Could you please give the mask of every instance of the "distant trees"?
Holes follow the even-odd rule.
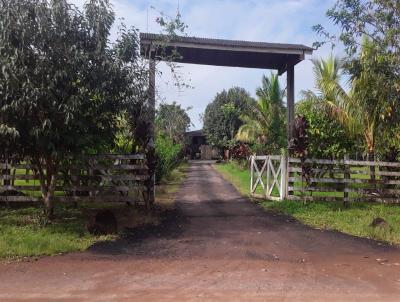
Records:
[[[240,117],[246,111],[256,102],[251,98],[249,93],[244,88],[235,87],[228,90],[229,91],[224,90],[216,95],[212,103],[208,104],[203,117],[204,127],[204,132],[207,138],[208,142],[214,146],[222,148],[230,148],[235,142],[235,137],[239,128],[243,123]]]
[[[173,169],[178,165],[183,156],[183,152],[185,141],[185,133],[189,128],[191,124],[190,118],[187,112],[190,108],[185,109],[175,102],[171,104],[160,104],[156,114],[156,142],[155,146],[156,160],[156,167],[155,171],[156,181],[159,182],[163,177],[168,176]]]
[[[256,94],[259,100],[255,100],[242,88],[236,87],[229,90],[224,90],[216,95],[214,101],[207,106],[203,119],[204,123],[204,131],[207,137],[208,142],[217,147],[234,150],[234,146],[245,143],[249,145],[252,153],[280,153],[282,148],[286,147],[286,138],[285,107],[283,103],[283,99],[285,95],[285,91],[280,87],[278,75],[272,73],[269,77],[263,76],[261,87],[257,87]]]
[[[177,142],[182,142],[184,137],[185,132],[190,128],[191,122],[189,116],[187,112],[190,108],[185,109],[175,102],[171,104],[160,104],[156,114],[156,125],[157,131],[161,134],[168,136],[172,141]]]

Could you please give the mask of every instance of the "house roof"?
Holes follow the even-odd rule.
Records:
[[[204,130],[195,130],[193,131],[189,131],[185,133],[185,136],[189,137],[200,136],[204,136],[203,131]]]
[[[180,54],[172,60],[176,62],[209,65],[223,66],[274,69],[278,70],[280,74],[286,71],[287,65],[294,65],[303,60],[306,54],[311,54],[313,49],[307,46],[299,44],[275,43],[249,41],[216,39],[192,37],[175,36],[171,38],[169,36],[150,33],[140,33],[141,54],[146,57],[161,58],[160,49],[162,49],[164,55],[170,55],[174,49]]]

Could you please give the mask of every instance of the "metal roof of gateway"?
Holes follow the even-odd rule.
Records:
[[[191,137],[196,136],[205,136],[202,129],[201,130],[197,130],[189,131],[185,132],[185,136]]]
[[[175,48],[181,57],[175,59],[176,62],[185,63],[224,66],[253,68],[272,69],[278,70],[280,74],[286,71],[287,66],[296,64],[303,60],[306,54],[311,54],[313,49],[307,46],[298,44],[274,43],[247,41],[217,39],[177,36],[170,38],[164,35],[149,33],[140,33],[141,47],[141,55],[148,57],[150,49],[154,52],[154,47],[162,45],[167,54]],[[156,55],[152,53],[153,58]]]

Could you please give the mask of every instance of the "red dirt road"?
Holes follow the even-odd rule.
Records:
[[[268,213],[244,198],[208,164],[192,164],[185,182],[177,197],[178,210],[162,226],[152,230],[144,230],[113,243],[96,244],[88,252],[52,257],[43,257],[37,261],[0,264],[0,301],[375,301],[400,301],[400,249],[334,232],[315,230],[302,225],[285,217]]]

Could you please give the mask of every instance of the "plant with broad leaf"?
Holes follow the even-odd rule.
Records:
[[[308,185],[310,183],[311,175],[311,167],[307,166],[305,162],[308,156],[308,150],[309,144],[307,130],[308,124],[307,119],[303,116],[299,116],[295,118],[292,128],[292,137],[289,143],[289,151],[290,155],[301,159],[302,176],[305,180]]]

